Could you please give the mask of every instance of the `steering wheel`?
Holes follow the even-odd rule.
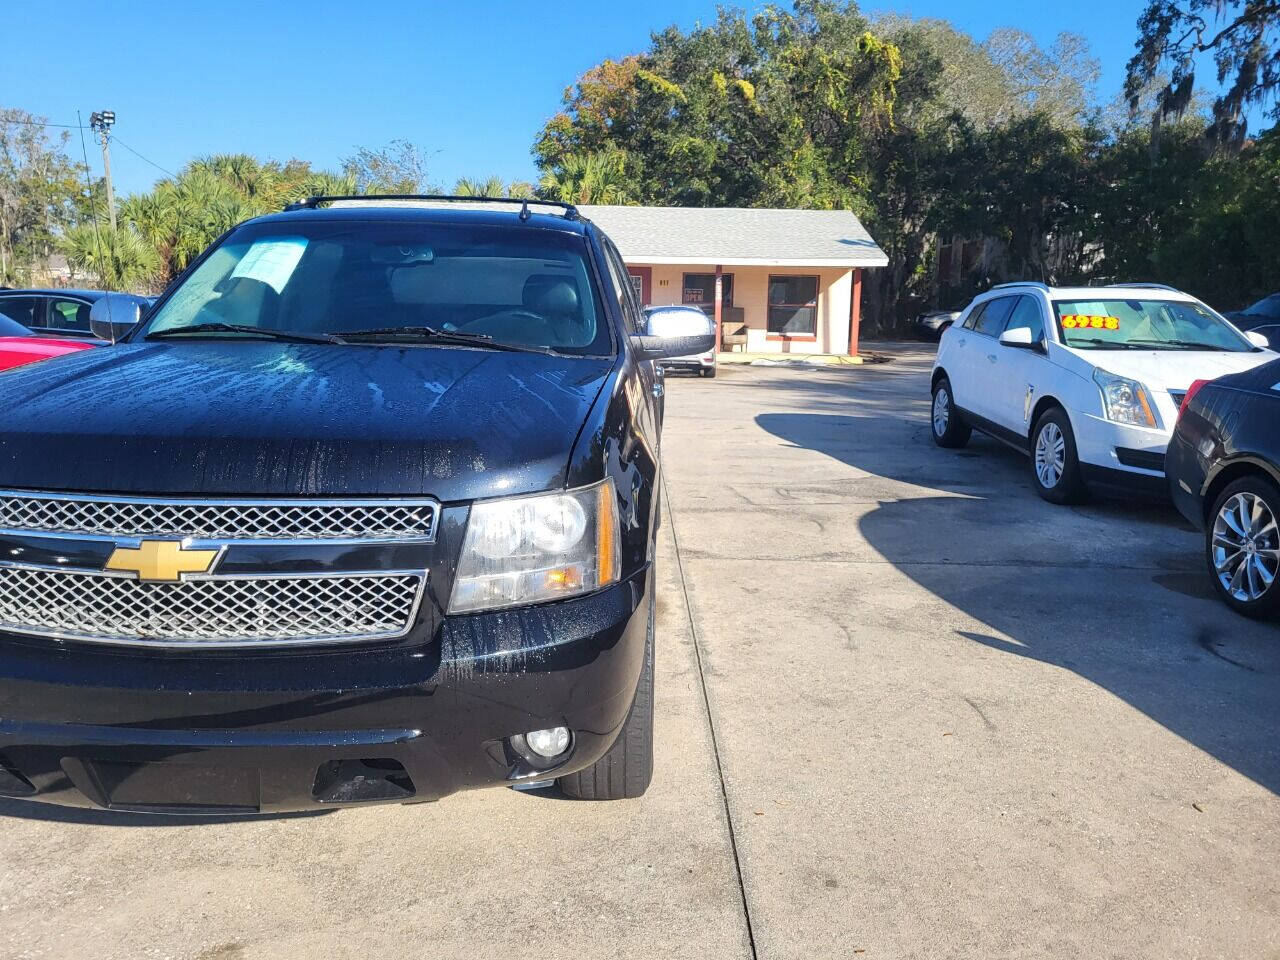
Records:
[[[465,321],[451,326],[452,329],[465,330],[470,327],[481,325],[499,318],[506,319],[522,319],[545,323],[545,318],[531,311],[518,308],[504,310]]]

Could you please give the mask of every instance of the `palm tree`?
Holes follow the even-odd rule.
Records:
[[[617,148],[583,154],[568,154],[559,165],[545,171],[540,182],[540,189],[544,197],[574,204],[625,204],[633,202],[626,175],[626,154]]]
[[[206,163],[188,165],[175,179],[160,180],[150,194],[130,196],[121,204],[121,219],[154,250],[161,265],[159,280],[165,284],[182,270],[222,233],[244,220],[270,209],[265,198],[256,200],[245,195],[234,182],[218,174]]]
[[[71,267],[109,289],[145,293],[155,292],[162,269],[161,260],[154,247],[135,230],[127,226],[120,226],[114,234],[107,223],[87,223],[68,229],[61,239],[60,245]]]
[[[274,208],[273,199],[281,178],[280,167],[273,162],[263,163],[252,155],[242,154],[217,154],[195,160],[187,168],[187,172],[204,171],[225,182],[246,198],[256,200],[264,213]]]
[[[492,197],[507,197],[507,186],[501,178],[495,175],[491,175],[482,179],[464,177],[457,180],[454,189],[454,195],[459,196]]]

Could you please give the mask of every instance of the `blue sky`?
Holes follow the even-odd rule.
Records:
[[[195,155],[246,151],[262,157],[307,159],[322,167],[334,167],[358,145],[378,147],[395,138],[409,139],[429,150],[432,179],[449,186],[461,174],[534,179],[529,147],[542,123],[557,110],[563,88],[593,64],[645,48],[650,33],[674,22],[686,28],[715,18],[715,3],[696,0],[654,0],[648,3],[585,2],[359,3],[312,0],[304,5],[226,0],[213,4],[142,0],[65,0],[57,5],[25,2],[5,11],[8,41],[0,58],[0,106],[19,107],[56,122],[71,123],[97,109],[115,109],[118,139],[166,170],[176,170]],[[1102,65],[1099,99],[1109,100],[1120,90],[1143,0],[1084,0],[1030,4],[1016,0],[911,0],[907,3],[865,2],[864,10],[944,17],[981,39],[997,26],[1018,26],[1047,46],[1063,30],[1086,35]],[[147,188],[162,173],[119,145],[113,152],[113,170],[119,193]],[[102,159],[90,140],[90,163],[97,172]]]

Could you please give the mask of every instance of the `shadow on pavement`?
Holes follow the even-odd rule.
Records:
[[[797,446],[822,452],[860,471],[914,485],[895,500],[883,500],[859,521],[860,532],[879,553],[923,588],[992,629],[988,631],[957,631],[958,639],[1072,671],[1102,687],[1195,746],[1273,792],[1280,791],[1280,623],[1257,623],[1236,615],[1214,598],[1203,566],[1201,540],[1167,504],[1099,499],[1080,507],[1064,508],[1044,502],[1031,491],[1026,460],[1018,453],[976,436],[968,449],[955,452],[934,447],[921,408],[913,404],[892,414],[872,398],[843,409],[869,413],[865,417],[819,413],[763,413],[755,421],[766,431]]]

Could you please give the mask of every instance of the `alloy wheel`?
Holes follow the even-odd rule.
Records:
[[[949,393],[946,387],[940,387],[934,394],[932,409],[932,423],[935,435],[941,437],[945,435],[950,421],[950,402]]]
[[[1224,590],[1238,602],[1256,602],[1270,589],[1280,567],[1280,542],[1275,515],[1266,502],[1254,493],[1243,491],[1229,498],[1222,506],[1214,523],[1211,552],[1216,576]]]
[[[1065,471],[1066,453],[1065,438],[1057,424],[1051,421],[1044,424],[1037,437],[1034,454],[1035,469],[1038,480],[1045,489],[1050,490],[1057,486]]]

